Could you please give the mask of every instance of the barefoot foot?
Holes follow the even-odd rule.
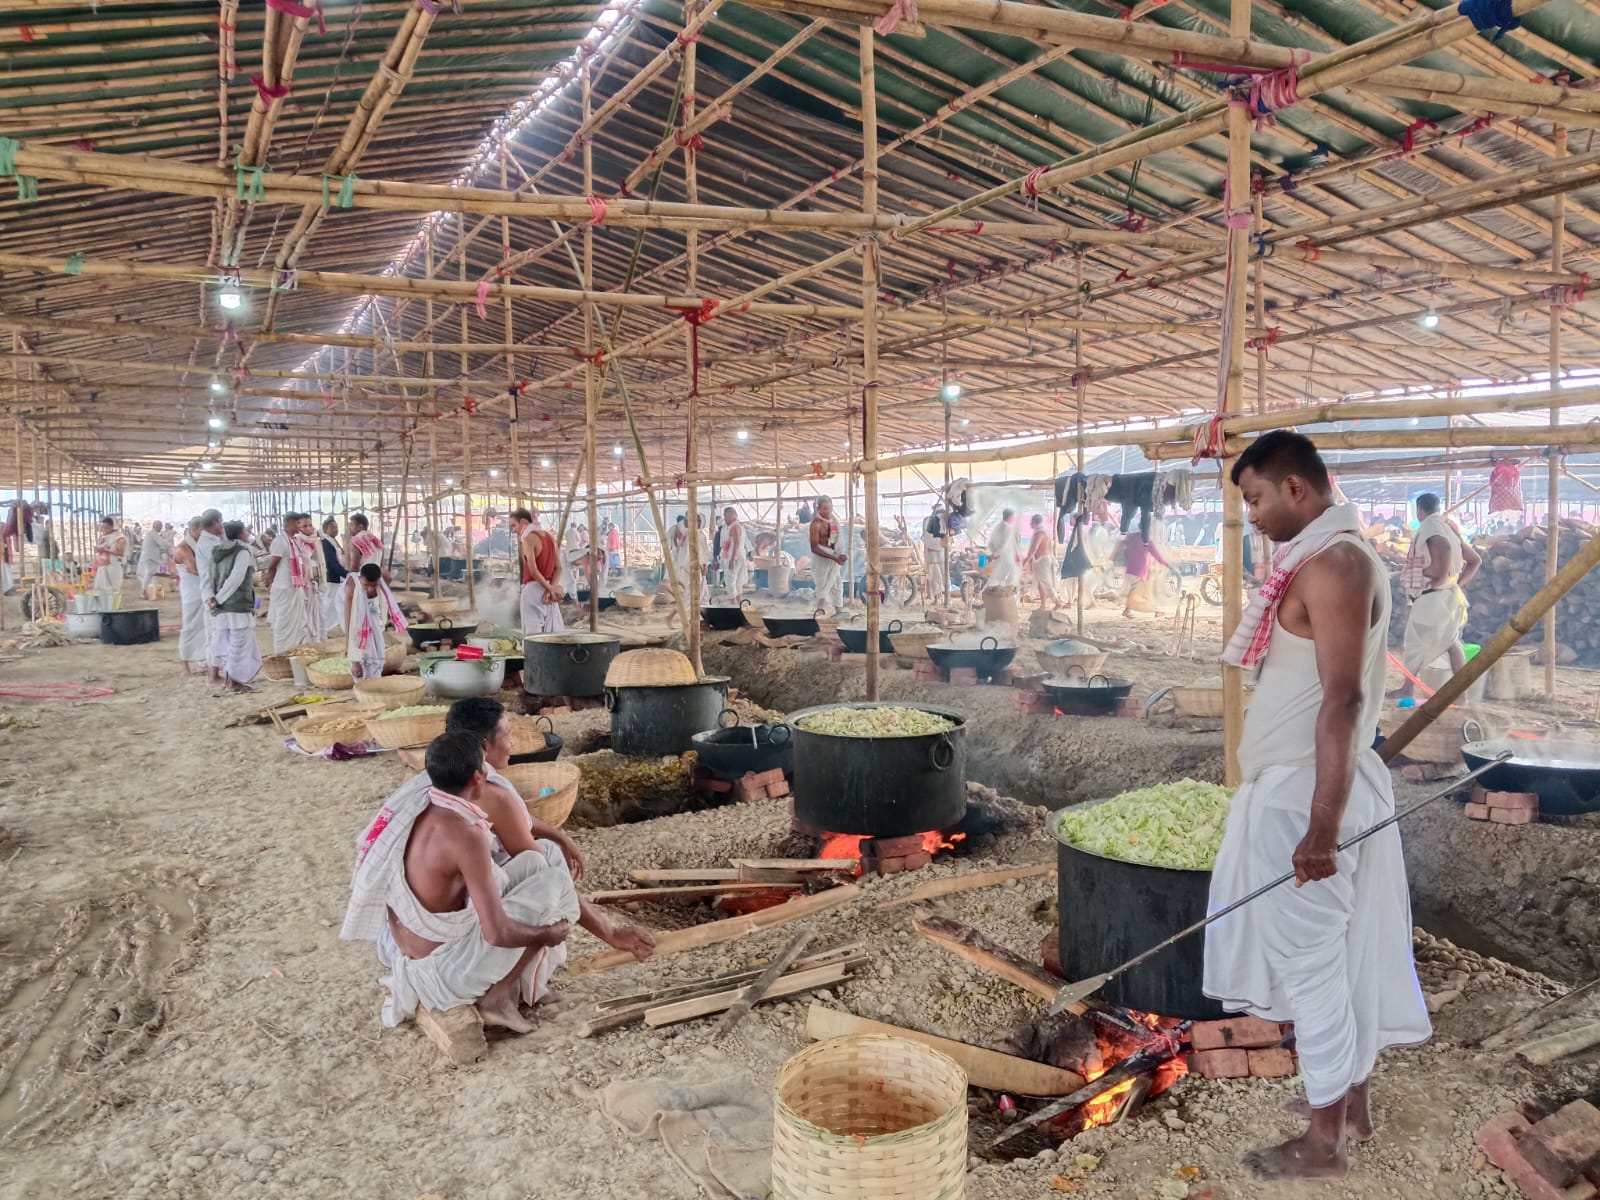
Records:
[[[1345,1126],[1347,1141],[1355,1143],[1367,1143],[1374,1139],[1375,1133],[1370,1114],[1363,1105],[1360,1112],[1356,1112],[1356,1107],[1353,1103],[1347,1110]],[[1284,1112],[1309,1119],[1315,1111],[1304,1098],[1289,1101],[1284,1106]]]
[[[481,1018],[485,1026],[504,1028],[514,1033],[523,1034],[531,1032],[536,1028],[535,1024],[521,1015],[514,1000],[509,997],[491,999],[487,995],[477,1006]]]
[[[1273,1147],[1249,1152],[1242,1157],[1242,1164],[1258,1178],[1266,1180],[1307,1179],[1341,1179],[1348,1174],[1349,1164],[1342,1146],[1332,1147],[1320,1141],[1313,1141],[1306,1135]]]

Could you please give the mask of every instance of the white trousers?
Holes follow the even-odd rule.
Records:
[[[730,598],[737,598],[742,596],[746,589],[749,570],[748,560],[741,556],[724,562],[724,586]]]
[[[925,567],[931,596],[935,606],[942,607],[947,602],[949,589],[946,555],[941,544],[940,548],[924,549]]]
[[[815,555],[813,559],[813,575],[815,583],[816,605],[830,613],[839,611],[843,606],[841,564]]]
[[[120,593],[124,578],[124,570],[122,562],[114,561],[97,567],[94,578],[93,590],[114,595]]]
[[[325,582],[322,586],[323,593],[322,602],[324,618],[324,628],[325,636],[344,629],[343,597],[343,582],[337,584]]]
[[[1207,928],[1202,989],[1232,1012],[1242,1011],[1275,1022],[1293,1021],[1307,1098],[1312,1107],[1327,1107],[1372,1074],[1378,1053],[1389,1046],[1418,1044],[1431,1036],[1431,1025],[1415,971],[1409,897],[1399,831],[1393,825],[1339,855],[1337,875],[1299,888],[1287,883]],[[1266,767],[1235,794],[1211,882],[1210,905],[1212,912],[1291,869],[1294,850],[1306,833],[1315,776],[1314,765]],[[1339,835],[1341,842],[1393,814],[1394,802],[1389,772],[1371,749],[1358,756],[1357,771]]]
[[[159,561],[140,559],[137,564],[136,573],[142,595],[149,586],[157,572]]]

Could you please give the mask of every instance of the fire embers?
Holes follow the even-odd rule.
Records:
[[[878,874],[885,875],[914,870],[927,866],[939,852],[955,849],[966,836],[960,832],[947,836],[939,831],[928,831],[906,837],[882,838],[845,834],[824,834],[818,856],[822,859],[859,859],[858,875]]]

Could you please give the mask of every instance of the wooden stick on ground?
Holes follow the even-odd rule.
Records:
[[[587,897],[591,902],[622,905],[645,902],[666,903],[697,900],[719,895],[765,891],[786,885],[767,882],[713,882],[693,885],[612,890],[592,893]]]
[[[472,1004],[441,1011],[419,1007],[414,1018],[417,1026],[452,1064],[458,1066],[470,1065],[483,1057],[487,1051],[482,1021],[477,1009]]]
[[[744,989],[731,989],[708,996],[693,998],[650,1009],[644,1016],[644,1024],[651,1028],[658,1028],[722,1011],[736,1004]],[[853,968],[849,962],[818,967],[792,973],[778,980],[767,992],[765,999],[775,999],[840,982],[850,975]]]
[[[806,1027],[807,1036],[817,1040],[864,1033],[884,1034],[918,1042],[945,1053],[965,1068],[971,1085],[994,1090],[1032,1096],[1063,1096],[1081,1089],[1086,1084],[1081,1076],[1071,1071],[996,1051],[867,1019],[813,1002],[808,1012]]]
[[[654,958],[741,938],[768,928],[821,913],[860,898],[861,888],[852,884],[795,900],[747,915],[729,918],[684,930],[671,931],[657,936]],[[600,972],[637,961],[630,952],[612,950],[585,957],[569,964],[569,974],[576,976]]]
[[[748,985],[740,992],[737,1000],[726,1012],[712,1035],[712,1042],[719,1042],[738,1024],[754,1005],[764,998],[778,980],[803,952],[813,936],[813,930],[801,928],[779,952],[759,978]]]
[[[879,904],[876,911],[889,911],[957,893],[1002,884],[1009,881],[1055,873],[1056,867],[1050,864],[1040,864],[1028,867],[981,872],[937,880],[921,885],[905,895]]]
[[[1600,1044],[1600,1022],[1594,1022],[1563,1033],[1554,1034],[1526,1044],[1518,1048],[1516,1055],[1535,1065],[1546,1065]]]
[[[1600,988],[1600,978],[1588,982],[1537,1008],[1503,1029],[1483,1039],[1479,1046],[1484,1049],[1496,1049],[1529,1036],[1553,1021],[1572,1011],[1577,1004]]]
[[[992,942],[976,929],[945,917],[926,914],[913,919],[913,928],[923,937],[987,972],[1006,980],[1042,999],[1053,999],[1061,989],[1061,982],[1040,968]]]
[[[629,871],[629,879],[637,883],[706,882],[734,882],[739,880],[739,870],[731,868],[678,868],[674,869],[642,869]]]

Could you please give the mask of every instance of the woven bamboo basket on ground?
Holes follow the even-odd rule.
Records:
[[[320,689],[331,690],[349,690],[353,687],[354,679],[350,673],[332,673],[317,670],[309,664],[306,669],[307,676],[312,686]]]
[[[531,816],[558,827],[570,816],[578,794],[580,775],[579,768],[568,762],[510,764],[500,772],[516,789],[521,796]],[[540,795],[546,787],[554,790],[549,795]]]
[[[944,629],[929,631],[890,633],[889,638],[896,654],[908,659],[918,660],[927,658],[926,649],[928,645],[946,640],[949,635]]]
[[[546,739],[547,730],[537,723],[537,718],[516,715],[509,717],[512,742],[511,754],[514,756],[533,753],[547,749],[549,744]],[[554,732],[552,723],[549,732]],[[542,718],[548,722],[549,718]]]
[[[615,594],[615,599],[618,607],[636,611],[643,611],[652,608],[656,599],[656,592],[639,593],[620,591]]]
[[[604,682],[605,687],[693,685],[698,680],[689,659],[680,652],[662,648],[644,648],[618,654],[609,667]]]
[[[1498,730],[1476,712],[1470,709],[1450,708],[1423,730],[1401,753],[1401,758],[1421,763],[1431,763],[1456,767],[1464,766],[1460,748],[1476,736],[1480,727],[1486,736],[1494,736]],[[1391,705],[1385,707],[1380,716],[1379,729],[1383,737],[1388,738],[1416,711],[1410,708],[1402,709]],[[1474,723],[1473,735],[1469,736],[1462,728],[1470,721]]]
[[[458,613],[465,603],[462,597],[441,597],[417,600],[417,607],[428,616],[433,617],[446,616]]]
[[[1174,687],[1171,692],[1179,715],[1194,717],[1221,717],[1224,712],[1224,694],[1222,688],[1190,687]]]
[[[261,674],[268,679],[275,680],[288,680],[294,677],[289,655],[273,655],[263,658]]]
[[[325,645],[304,645],[291,648],[284,657],[291,658],[303,658],[313,660],[327,657],[331,654],[342,654],[345,647],[344,642],[335,642],[332,649]]]
[[[421,678],[406,676],[390,676],[377,679],[356,682],[353,688],[356,706],[365,712],[371,714],[422,703],[425,685]]]
[[[367,725],[372,740],[383,747],[393,749],[418,747],[427,745],[444,732],[446,717],[445,710],[438,713],[386,718],[379,714],[369,717]]]
[[[311,753],[319,753],[336,743],[354,744],[368,740],[368,724],[361,715],[348,709],[339,714],[312,714],[291,726],[291,733],[301,749]]]
[[[384,673],[396,676],[403,668],[407,653],[406,646],[398,642],[387,642],[384,659]]]
[[[946,1055],[908,1040],[879,1035],[859,1035],[826,1040],[804,1050],[787,1061],[776,1076],[771,1200],[959,1200],[963,1197],[967,1154],[966,1072]]]

